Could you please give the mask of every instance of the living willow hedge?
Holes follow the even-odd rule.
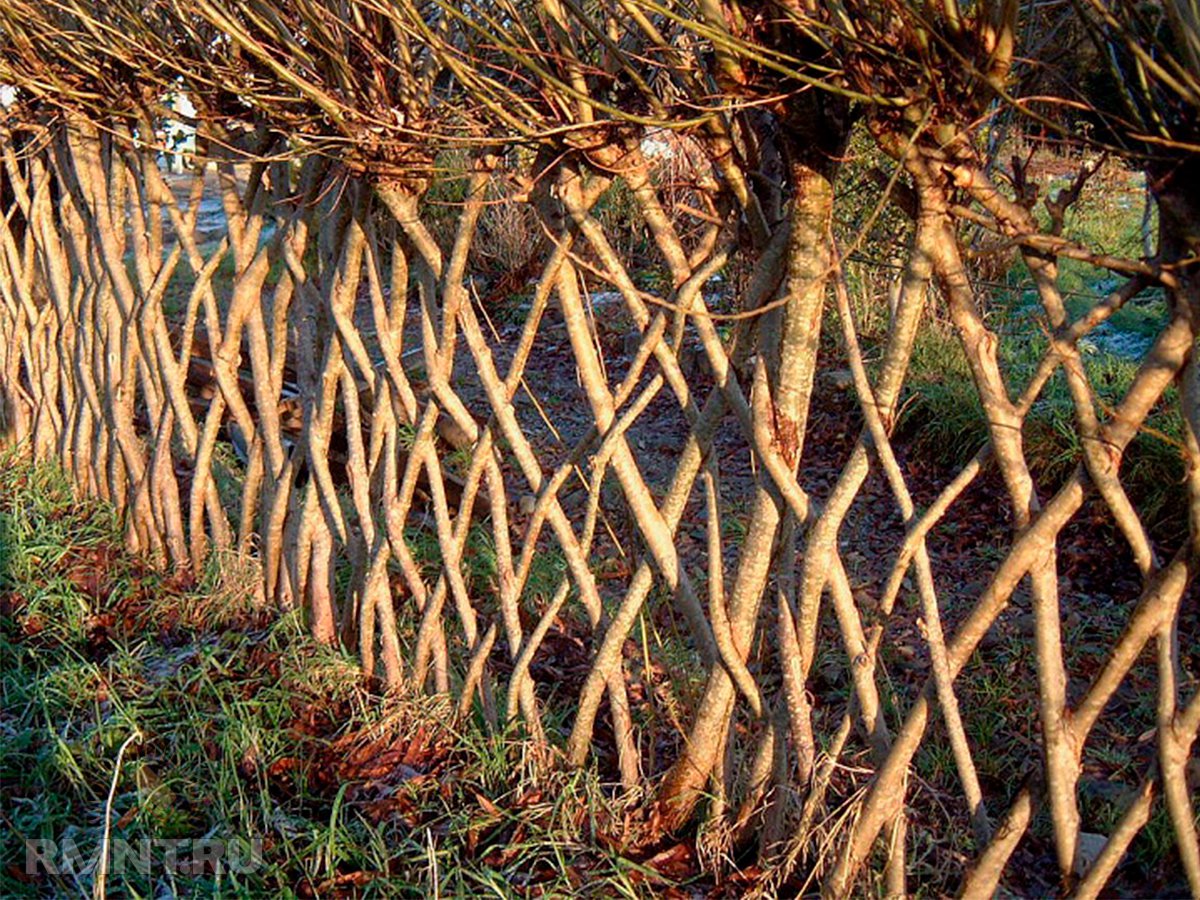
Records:
[[[3,0],[0,4],[0,81],[11,88],[1,121],[0,357],[3,440],[65,467],[82,491],[111,501],[123,513],[129,545],[169,568],[196,573],[233,551],[258,560],[262,602],[302,610],[315,638],[356,650],[366,676],[389,691],[438,692],[493,729],[514,727],[561,766],[603,765],[666,830],[702,823],[712,865],[756,847],[768,887],[808,871],[828,896],[848,896],[880,878],[880,891],[902,895],[915,846],[914,758],[933,743],[948,749],[960,791],[947,815],[962,895],[991,897],[1042,808],[1062,890],[1097,896],[1158,804],[1165,805],[1191,892],[1200,894],[1200,853],[1186,772],[1200,720],[1200,701],[1180,625],[1194,604],[1200,552],[1200,279],[1197,198],[1200,57],[1194,8],[1098,1],[1065,8],[1013,2],[656,3],[649,0],[442,2],[355,0]],[[958,339],[988,433],[973,460],[918,503],[905,455],[891,443],[915,341],[945,320]],[[977,773],[978,740],[958,686],[1018,591],[1031,611],[1037,751],[1024,784],[997,787]],[[1082,760],[1143,651],[1153,654],[1154,750],[1099,853],[1080,866]],[[1139,576],[1097,667],[1072,672],[1062,621],[1087,603],[1059,578],[1059,544],[1084,509],[1103,508]],[[899,266],[885,337],[864,352],[842,262],[860,247],[835,239],[842,173],[856,132],[874,148],[877,189],[866,216],[904,222],[888,252]],[[1159,230],[1152,254],[1133,257],[1067,237],[1063,224],[1103,153],[1147,174]],[[1181,413],[1186,480],[1177,488],[1187,534],[1152,538],[1122,482],[1122,457],[1150,415],[1170,402]],[[965,605],[950,605],[927,540],[987,477],[1002,485],[1011,537]],[[1046,334],[1036,373],[1015,384],[970,261],[982,233],[1021,274]],[[1080,341],[1147,291],[1166,299],[1167,312],[1119,402],[1100,402]],[[833,480],[811,487],[813,399],[828,369],[847,369],[860,429]],[[1079,451],[1061,483],[1042,484],[1025,445],[1026,423],[1051,379],[1066,379]],[[1005,134],[1061,134],[1087,121],[1091,133],[1076,174],[1052,190],[1022,158],[1005,159]],[[871,472],[885,480],[886,554],[865,581],[846,524]],[[923,687],[907,690],[883,666],[903,609],[920,620]],[[1091,266],[1114,287],[1072,317],[1060,283],[1061,262]],[[1076,37],[1087,79],[1043,78],[1060,34]],[[182,177],[164,172],[165,121],[195,132]],[[582,649],[578,678],[554,667],[565,643]],[[669,441],[666,459],[641,452],[645,428]],[[833,659],[845,688],[831,691],[817,661]],[[496,272],[496,240],[510,249]]]

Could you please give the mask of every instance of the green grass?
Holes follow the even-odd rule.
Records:
[[[30,466],[9,454],[0,459],[0,772],[5,787],[0,828],[0,897],[26,897],[89,893],[95,876],[86,866],[101,843],[110,786],[112,835],[139,850],[139,841],[215,839],[239,843],[243,861],[259,846],[259,863],[237,871],[192,870],[194,844],[184,844],[173,868],[155,843],[148,872],[129,865],[107,876],[109,896],[517,896],[536,890],[550,895],[645,896],[668,884],[595,836],[622,819],[623,806],[590,770],[556,772],[515,732],[489,733],[476,721],[455,722],[438,699],[370,695],[350,657],[310,642],[298,614],[272,614],[253,608],[252,566],[216,565],[194,584],[157,574],[119,549],[120,523],[108,507],[75,498],[65,477],[53,468]],[[75,842],[80,871],[30,876],[24,873],[26,839]]]

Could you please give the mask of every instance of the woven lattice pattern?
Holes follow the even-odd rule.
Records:
[[[1039,809],[1046,810],[1063,884],[1095,897],[1161,801],[1193,891],[1200,888],[1200,854],[1187,772],[1200,719],[1200,696],[1188,674],[1200,532],[1200,371],[1196,359],[1200,283],[1185,240],[1139,260],[1106,255],[1063,236],[1063,217],[1096,172],[1087,164],[1041,208],[1028,180],[998,185],[990,159],[950,123],[933,140],[873,126],[892,168],[871,217],[887,208],[901,224],[885,338],[867,353],[857,331],[873,302],[851,296],[835,235],[837,169],[853,124],[832,107],[857,101],[849,87],[821,108],[760,118],[743,110],[678,136],[634,115],[619,125],[550,128],[552,116],[584,117],[572,79],[602,61],[568,54],[561,40],[559,96],[531,99],[502,84],[493,52],[534,79],[545,60],[446,40],[438,66],[414,57],[388,75],[419,94],[395,143],[370,145],[378,112],[310,60],[279,82],[358,142],[344,152],[329,134],[302,146],[309,120],[271,113],[266,88],[253,115],[203,113],[187,175],[165,173],[146,110],[100,114],[95,107],[10,114],[3,135],[5,208],[0,230],[0,362],[4,439],[67,468],[82,491],[110,500],[126,517],[129,544],[164,566],[199,572],[230,551],[258,560],[263,603],[302,608],[315,638],[356,649],[367,676],[388,690],[443,693],[493,728],[513,726],[559,763],[596,766],[646,800],[665,828],[705,817],[712,860],[756,837],[775,883],[809,871],[831,896],[848,896],[877,867],[888,891],[901,891],[914,850],[914,758],[936,744],[954,771],[962,893],[991,897]],[[987,432],[973,461],[932,484],[892,444],[917,335],[935,326],[955,335]],[[1028,611],[1029,683],[1037,702],[1028,780],[1016,788],[981,777],[975,711],[961,696],[959,676],[988,655],[1014,605]],[[1153,688],[1152,747],[1103,849],[1081,865],[1080,781],[1092,742],[1133,673]],[[1066,537],[1097,509],[1123,542],[1134,584],[1095,664],[1077,672],[1064,621],[1089,611],[1058,562]],[[1180,410],[1186,477],[1177,498],[1189,534],[1153,539],[1122,481],[1122,457],[1153,412]],[[1001,352],[963,235],[986,228],[1021,270],[1046,334],[1039,360],[1018,380]],[[1109,400],[1083,358],[1086,337],[1147,290],[1168,307],[1124,395]],[[931,536],[978,498],[987,481],[1009,521],[1009,542],[967,589]],[[1026,446],[1029,416],[1054,380],[1067,384],[1077,449],[1061,477],[1044,481]],[[1111,270],[1110,293],[1073,316],[1059,273],[1064,258]],[[853,430],[839,454],[815,441],[828,402],[840,403]],[[457,122],[436,102],[447,69],[471,88],[476,105]],[[915,628],[920,679],[901,683],[889,662]],[[455,67],[455,53],[493,60],[473,74]],[[584,13],[551,5],[572,35]],[[681,76],[672,89],[700,100],[702,87]],[[520,135],[513,115],[542,135]]]

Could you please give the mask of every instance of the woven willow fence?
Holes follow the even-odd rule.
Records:
[[[130,546],[167,566],[199,573],[233,551],[259,560],[264,602],[302,608],[315,638],[357,650],[365,672],[390,689],[444,694],[497,729],[512,723],[573,766],[599,761],[628,788],[642,788],[663,827],[681,827],[701,812],[728,849],[756,837],[775,879],[810,870],[830,896],[847,896],[877,867],[890,893],[904,892],[912,760],[933,737],[949,746],[975,839],[961,877],[964,896],[991,896],[1039,808],[1048,809],[1061,882],[1082,897],[1099,893],[1158,802],[1165,802],[1191,891],[1200,893],[1200,850],[1185,771],[1200,721],[1200,695],[1180,663],[1178,623],[1200,566],[1200,373],[1195,356],[1200,294],[1185,175],[1158,184],[1162,233],[1156,258],[1116,259],[1063,238],[1063,219],[1095,167],[1038,205],[1028,179],[1002,185],[973,128],[1012,63],[1015,7],[935,18],[958,42],[912,49],[919,35],[884,27],[906,8],[861,10],[860,43],[819,42],[798,18],[735,36],[737,19],[648,4],[437,7],[354,3],[140,4],[3,4],[4,78],[20,90],[4,117],[0,333],[4,440],[65,466],[80,488],[124,512]],[[1032,603],[1041,758],[1012,797],[988,795],[975,769],[969,708],[959,708],[955,682],[1022,584]],[[945,311],[969,364],[991,439],[920,509],[891,441],[915,336]],[[856,113],[863,108],[876,143],[893,162],[880,198],[912,222],[881,359],[865,361],[833,233],[836,180]],[[1101,497],[1143,576],[1102,665],[1087,677],[1067,672],[1061,618],[1077,601],[1060,587],[1055,545],[1089,496]],[[1093,865],[1077,878],[1082,758],[1109,702],[1148,646],[1157,654],[1156,755]],[[998,472],[1010,505],[1013,540],[967,611],[946,628],[927,537],[987,470]],[[992,231],[1026,267],[1050,340],[1034,377],[1013,388],[966,261],[965,226]],[[1188,478],[1177,491],[1191,534],[1164,559],[1121,485],[1122,454],[1173,384],[1183,413]],[[816,497],[803,487],[822,320],[838,322],[863,428],[831,489]],[[1080,340],[1147,288],[1165,293],[1170,311],[1121,401],[1103,406],[1081,360]],[[1047,383],[1061,376],[1069,387],[1081,451],[1074,470],[1055,491],[1037,489],[1022,430]],[[863,589],[846,559],[843,527],[871,469],[883,474],[903,527],[879,584]],[[891,614],[906,597],[919,606],[929,667],[923,691],[899,691],[880,664]],[[186,176],[164,175],[158,139],[164,95],[184,89],[196,106],[197,147]],[[1061,257],[1109,268],[1123,283],[1079,317],[1068,316],[1057,268]],[[954,100],[896,102],[886,85],[924,79],[949,90],[963,54],[974,60]],[[836,657],[851,687],[843,700],[813,694],[820,655]],[[673,451],[657,468],[638,446],[648,422]],[[555,667],[572,640],[587,663],[574,682]],[[503,249],[506,278],[482,279],[472,267]],[[781,89],[766,112],[728,102],[753,93]],[[830,10],[808,12],[834,36],[849,26]],[[690,672],[695,691],[670,691],[670,672]],[[850,757],[866,772],[848,788],[839,768]],[[675,723],[670,741],[646,723],[665,714]],[[526,297],[517,314],[497,312],[511,293]],[[648,621],[672,632],[666,641],[646,639]],[[750,472],[722,472],[729,459],[751,460]]]

